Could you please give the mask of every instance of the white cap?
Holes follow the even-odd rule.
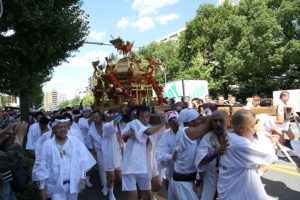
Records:
[[[191,108],[185,108],[187,109],[183,109],[180,113],[179,120],[181,125],[182,125],[187,122],[189,122],[199,117],[199,114],[195,109]]]
[[[171,111],[169,111],[165,113],[165,122],[168,123],[169,119],[174,118],[172,117],[176,117],[178,120],[179,116],[179,115],[177,111],[173,110]]]

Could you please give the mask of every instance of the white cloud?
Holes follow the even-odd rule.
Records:
[[[233,5],[238,5],[240,1],[241,0],[229,0],[229,2]],[[218,0],[218,5],[222,5],[225,1],[226,0]]]
[[[161,15],[160,15],[156,17],[156,21],[160,23],[161,24],[167,24],[168,22],[168,21],[176,19],[177,19],[180,17],[176,14],[171,14],[167,15],[163,14]]]
[[[60,88],[63,88],[70,87],[72,83],[70,80],[59,78],[52,78],[51,80],[45,83],[44,83],[43,87],[43,91],[46,92],[51,92],[53,88],[58,89],[59,92],[65,91]]]
[[[117,26],[119,28],[127,28],[125,27],[130,26],[130,24],[127,18],[125,17],[123,17],[118,21]]]
[[[127,18],[123,17],[118,21],[117,26],[119,28],[124,28],[129,27],[138,28],[140,32],[154,28],[154,23],[152,18],[150,17],[143,17],[139,18],[136,22],[130,22]]]
[[[131,6],[132,8],[133,9],[138,11],[140,16],[148,14],[157,13],[157,9],[164,7],[168,5],[172,5],[178,2],[180,0],[135,0]]]
[[[56,85],[59,84],[66,84],[70,83],[68,80],[59,78],[52,78],[51,80],[46,83],[49,84]]]
[[[139,19],[138,18],[137,23],[136,21],[133,25],[133,27],[137,27],[140,31],[143,31],[148,30],[154,28],[154,24],[152,18],[148,17],[143,17]]]
[[[103,32],[91,31],[89,35],[89,37],[99,41],[101,41],[106,34],[107,33]]]
[[[97,51],[92,51],[87,53],[83,56],[77,56],[70,59],[67,65],[71,67],[76,67],[87,68],[92,67],[92,62],[97,60],[99,59],[103,61],[104,61],[104,58],[109,55],[109,53],[105,51],[101,50]]]

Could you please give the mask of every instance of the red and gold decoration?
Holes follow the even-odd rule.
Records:
[[[114,109],[118,109],[126,106],[131,98],[131,100],[133,105],[143,104],[144,98],[150,105],[152,94],[152,89],[154,90],[157,96],[157,100],[156,104],[163,104],[163,87],[159,82],[155,80],[155,67],[162,65],[162,62],[156,62],[153,58],[145,57],[145,58],[149,65],[145,68],[141,65],[141,59],[137,59],[135,55],[131,51],[134,43],[128,42],[125,43],[121,38],[117,38],[110,41],[123,57],[117,61],[114,55],[105,58],[106,63],[101,65],[99,60],[92,63],[94,68],[94,76],[97,82],[93,90],[95,101],[94,107],[101,110]],[[105,100],[105,95],[109,98]]]

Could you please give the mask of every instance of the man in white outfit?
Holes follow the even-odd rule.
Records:
[[[173,191],[172,196],[168,196],[168,199],[185,200],[191,200],[198,199],[197,195],[193,189],[193,185],[196,177],[197,170],[194,164],[198,143],[201,138],[210,130],[210,116],[205,119],[204,117],[200,119],[199,114],[196,110],[187,108],[181,111],[179,119],[181,126],[177,133],[179,138],[175,148],[177,152],[177,158],[174,164],[174,170],[173,177],[170,184],[169,188]]]
[[[225,152],[220,158],[218,184],[217,188],[218,190],[219,199],[226,200],[234,200],[238,199],[249,200],[256,199],[265,200],[270,198],[267,195],[260,178],[259,167],[269,165],[277,160],[276,155],[266,151],[264,146],[259,143],[255,144],[249,140],[255,133],[255,127],[257,123],[255,116],[251,111],[245,110],[240,110],[235,112],[232,118],[232,122],[234,129],[234,133],[228,133],[228,140],[229,146]]]
[[[56,136],[49,140],[48,140],[43,144],[40,158],[36,161],[32,172],[36,179],[39,183],[39,187],[42,199],[46,200],[48,194],[52,200],[76,200],[79,192],[85,189],[85,180],[87,171],[91,169],[96,164],[95,160],[83,143],[76,138],[71,136],[67,136],[68,130],[67,122],[70,120],[60,120],[56,119],[52,124],[52,132]]]
[[[151,191],[151,177],[148,176],[153,174],[151,170],[150,172],[149,165],[147,162],[148,157],[147,154],[147,145],[150,141],[149,136],[155,134],[162,129],[165,125],[165,123],[149,128],[145,126],[145,122],[149,122],[150,116],[150,111],[148,107],[142,107],[137,111],[138,118],[128,123],[124,130],[122,130],[122,135],[123,139],[125,134],[128,138],[124,151],[123,161],[122,168],[122,187],[123,191],[127,191],[129,200],[137,200],[137,184],[141,192],[143,200],[151,200],[152,196]],[[132,137],[129,136],[132,135]]]
[[[168,187],[171,180],[172,180],[174,169],[174,162],[177,158],[177,152],[175,151],[175,147],[177,143],[179,134],[177,134],[179,127],[178,117],[179,117],[178,113],[175,111],[170,111],[165,114],[165,122],[169,124],[170,129],[163,135],[158,144],[158,146],[156,152],[157,165],[159,170],[166,168],[166,179],[167,177],[166,185],[168,192],[169,196],[171,196],[172,192],[172,190]]]
[[[212,115],[211,121],[213,130],[204,136],[198,146],[195,161],[195,165],[200,173],[202,171],[203,179],[203,188],[201,196],[201,200],[212,200],[215,198],[217,190],[217,184],[219,168],[219,156],[223,154],[228,146],[227,139],[227,127],[229,124],[229,118],[226,112],[222,110],[216,110]]]
[[[48,131],[49,130],[47,126],[48,126],[49,120],[48,118],[43,116],[41,112],[38,112],[37,117],[37,122],[31,125],[30,125],[27,137],[26,150],[29,150],[31,156],[34,158],[35,156],[34,148],[36,143],[42,134],[43,133]]]

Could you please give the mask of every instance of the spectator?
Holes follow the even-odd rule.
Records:
[[[193,98],[192,101],[192,107],[197,110],[198,110],[199,105],[202,105],[203,104],[203,100],[198,98]]]
[[[229,105],[233,106],[234,107],[239,107],[241,106],[237,103],[236,102],[236,97],[234,96],[230,96],[228,100],[229,100]]]
[[[205,103],[212,103],[212,97],[210,95],[206,95],[205,98]]]
[[[15,168],[22,157],[22,149],[21,149],[23,142],[24,137],[27,133],[28,124],[25,122],[16,122],[18,123],[14,123],[10,124],[7,128],[0,130],[0,173],[3,174]],[[5,180],[7,180],[5,176],[3,176],[3,186],[0,191],[0,199],[5,200],[14,200],[16,199],[11,187],[10,182],[5,182]],[[14,137],[13,143],[11,145],[11,142]]]
[[[253,107],[260,107],[261,99],[259,95],[255,94],[251,97],[253,98],[249,100],[246,106],[245,107],[246,110],[249,110]]]
[[[224,105],[224,96],[222,95],[218,95],[216,99],[217,106],[218,105]]]

